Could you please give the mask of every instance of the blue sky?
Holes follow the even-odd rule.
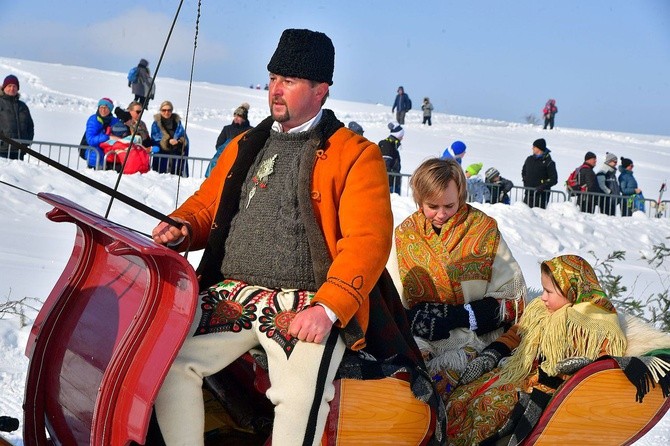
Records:
[[[425,0],[406,2],[374,0],[246,1],[203,0],[194,76],[195,80],[242,86],[267,82],[266,65],[284,28],[295,27],[323,31],[332,38],[336,51],[334,83],[330,94],[335,98],[391,105],[398,85],[403,85],[417,108],[424,96],[430,97],[437,111],[518,122],[531,113],[539,117],[545,101],[551,97],[557,100],[556,126],[670,135],[670,3],[666,0],[563,0],[558,2],[479,0]],[[49,0],[1,1],[5,22],[0,28],[1,56],[92,67],[125,72],[143,56],[154,70],[179,0],[146,0],[105,2],[79,0],[57,1]],[[189,0],[185,2],[158,76],[187,79],[190,71],[197,1]]]

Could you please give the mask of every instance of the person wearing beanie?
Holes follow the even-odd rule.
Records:
[[[457,140],[452,143],[450,147],[445,149],[442,155],[442,159],[447,159],[452,158],[456,160],[460,166],[462,164],[462,160],[466,153],[467,146],[463,141]]]
[[[468,196],[467,202],[477,202],[482,203],[491,201],[490,190],[486,186],[483,181],[478,175],[483,166],[483,163],[474,163],[466,167],[465,173]]]
[[[97,111],[87,119],[84,137],[81,142],[89,147],[80,153],[87,162],[87,167],[95,169],[108,169],[114,167],[105,163],[104,149],[100,146],[103,142],[113,146],[115,141],[121,140],[122,138],[111,133],[112,127],[119,124],[123,124],[123,122],[111,114],[114,109],[113,101],[107,97],[103,97],[97,103]]]
[[[509,195],[509,193],[514,186],[512,181],[501,177],[499,170],[494,167],[489,167],[485,173],[485,183],[490,192],[490,203],[492,204],[501,203],[509,205],[511,201]]]
[[[419,344],[426,358],[428,369],[442,398],[446,401],[452,389],[456,386],[461,372],[474,357],[467,352],[477,345],[484,345],[496,336],[495,332],[501,327],[516,320],[522,314],[527,291],[523,275],[494,219],[467,202],[467,187],[465,175],[460,165],[452,159],[431,158],[423,162],[412,174],[410,181],[413,198],[418,208],[395,228],[396,255],[391,257],[388,270],[397,276],[403,305],[414,336],[420,339]]]
[[[404,130],[401,125],[389,122],[388,126],[390,134],[386,139],[382,140],[378,143],[380,150],[386,166],[386,170],[389,174],[388,179],[390,192],[400,194],[401,192],[401,181],[402,177],[400,176],[401,166],[400,148],[401,142],[404,136]]]
[[[216,141],[215,154],[211,160],[205,173],[205,177],[209,177],[211,171],[215,166],[221,154],[229,142],[238,135],[254,127],[252,127],[248,119],[248,113],[250,108],[249,104],[245,102],[235,109],[233,113],[233,118],[232,123],[223,127]]]
[[[28,107],[24,102],[20,100],[19,87],[19,81],[16,76],[10,74],[4,78],[0,95],[0,131],[6,136],[13,139],[28,141],[33,140],[34,134],[34,124]],[[8,145],[0,141],[0,158],[17,159],[23,159],[26,154],[17,148]]]
[[[132,83],[129,79],[128,85],[135,96],[133,100],[143,105],[144,109],[148,109],[149,101],[155,97],[155,84],[152,85],[153,80],[148,67],[149,63],[148,60],[141,58],[136,68],[132,69],[137,72]]]
[[[466,167],[465,172],[467,178],[478,175],[481,170],[483,166],[483,163],[473,163]]]
[[[577,203],[582,212],[594,213],[595,206],[600,200],[602,191],[599,186],[594,169],[597,163],[597,156],[591,151],[586,151],[584,158],[584,163],[575,169],[578,187],[575,189],[571,189],[569,192],[577,196]]]
[[[522,179],[525,190],[524,197],[524,202],[530,207],[546,208],[547,202],[549,201],[552,187],[558,183],[558,177],[555,163],[551,157],[549,148],[547,146],[545,139],[541,138],[534,141],[532,145],[532,154],[526,159],[522,168]]]
[[[625,217],[631,216],[634,211],[639,210],[644,211],[644,197],[641,190],[638,185],[633,173],[634,164],[632,160],[621,156],[621,164],[619,167],[619,176],[618,178],[620,190],[622,196],[621,205],[621,215]]]
[[[432,115],[432,112],[434,108],[430,101],[428,97],[425,97],[422,104],[421,108],[423,112],[423,118],[422,125],[425,125],[427,123],[430,127],[432,124],[431,119]]]
[[[614,153],[607,152],[605,156],[605,160],[600,169],[596,174],[596,178],[598,186],[603,194],[607,194],[607,196],[600,196],[599,205],[601,213],[612,216],[616,215],[617,201],[619,200],[620,188],[616,174],[616,170],[618,159]]]
[[[404,87],[400,86],[399,85],[392,109],[392,113],[395,112],[398,124],[403,125],[405,124],[405,115],[407,111],[411,110],[412,106],[411,100],[404,90]]]
[[[351,130],[358,134],[362,136],[364,134],[364,130],[362,126],[355,121],[350,121],[352,122],[349,122],[347,127]]]
[[[173,112],[174,108],[171,101],[165,100],[160,104],[159,113],[154,115],[154,121],[151,127],[151,137],[153,141],[152,153],[160,155],[152,157],[152,170],[161,173],[168,173],[185,177],[189,176],[188,162],[183,158],[188,156],[190,148],[189,140],[179,115]]]
[[[180,250],[205,248],[198,271],[202,302],[196,306],[192,327],[164,380],[155,401],[156,417],[166,444],[203,445],[203,377],[223,369],[253,347],[260,346],[265,351],[270,380],[268,397],[274,406],[271,442],[274,446],[320,445],[334,392],[333,380],[347,349],[353,353],[339,376],[362,379],[360,357],[354,352],[365,346],[375,352],[376,378],[384,378],[403,367],[418,368],[427,374],[415,346],[405,340],[412,337],[405,323],[398,324],[392,315],[399,309],[384,306],[398,303],[391,277],[381,274],[389,257],[394,231],[387,172],[378,146],[351,131],[325,106],[333,80],[335,53],[333,42],[326,34],[306,29],[285,29],[267,66],[269,74],[268,101],[271,115],[227,144],[212,172],[196,192],[170,215],[185,224],[180,228],[161,222],[152,231],[153,240]],[[430,389],[421,397],[439,412],[439,397]],[[395,356],[410,360],[410,364],[387,367]],[[444,416],[439,416],[437,431],[446,431]]]

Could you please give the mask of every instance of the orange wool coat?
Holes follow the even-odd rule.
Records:
[[[321,303],[333,310],[338,319],[336,323],[341,328],[353,324],[355,337],[345,341],[350,348],[357,349],[365,346],[364,336],[369,320],[369,294],[382,273],[389,255],[392,241],[393,223],[386,169],[378,146],[342,126],[324,140],[315,152],[311,184],[307,185],[315,219],[322,234],[330,261],[325,280],[317,291],[312,304]],[[267,119],[255,129],[237,137],[226,147],[210,176],[204,181],[199,190],[171,215],[188,221],[191,229],[190,249],[201,249],[211,242],[210,235],[224,189],[237,174],[238,179],[247,172],[235,172],[234,165],[241,152],[240,147],[253,131],[267,125]]]

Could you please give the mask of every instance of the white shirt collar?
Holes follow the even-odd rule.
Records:
[[[323,111],[321,108],[319,111],[313,118],[299,126],[298,126],[287,131],[286,133],[295,133],[307,131],[313,128],[319,123],[322,116]],[[279,132],[285,132],[280,122],[274,121],[272,126],[272,130]]]

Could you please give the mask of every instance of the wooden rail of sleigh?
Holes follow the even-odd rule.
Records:
[[[39,193],[40,198],[55,207],[47,215],[52,221],[75,223],[77,230],[73,251],[65,269],[35,320],[26,349],[30,361],[25,392],[23,433],[25,445],[109,445],[152,444],[147,437],[154,400],[161,383],[189,328],[197,300],[197,281],[193,269],[183,257],[56,195]],[[635,401],[635,389],[612,359],[596,362],[579,371],[557,392],[525,444],[630,444],[642,436],[662,418],[670,406],[670,399],[664,399],[658,386],[648,393],[641,404]],[[407,382],[402,376],[374,381],[339,380],[322,445],[424,445],[434,429],[434,417],[428,405],[414,398]],[[262,381],[262,374],[254,374],[253,363],[246,357],[227,373]],[[263,394],[251,395],[259,385],[237,386],[247,403]],[[209,386],[210,393],[220,396],[219,390],[215,379]],[[244,409],[239,413],[227,413],[239,421],[244,418]],[[224,440],[220,444],[234,444]]]

